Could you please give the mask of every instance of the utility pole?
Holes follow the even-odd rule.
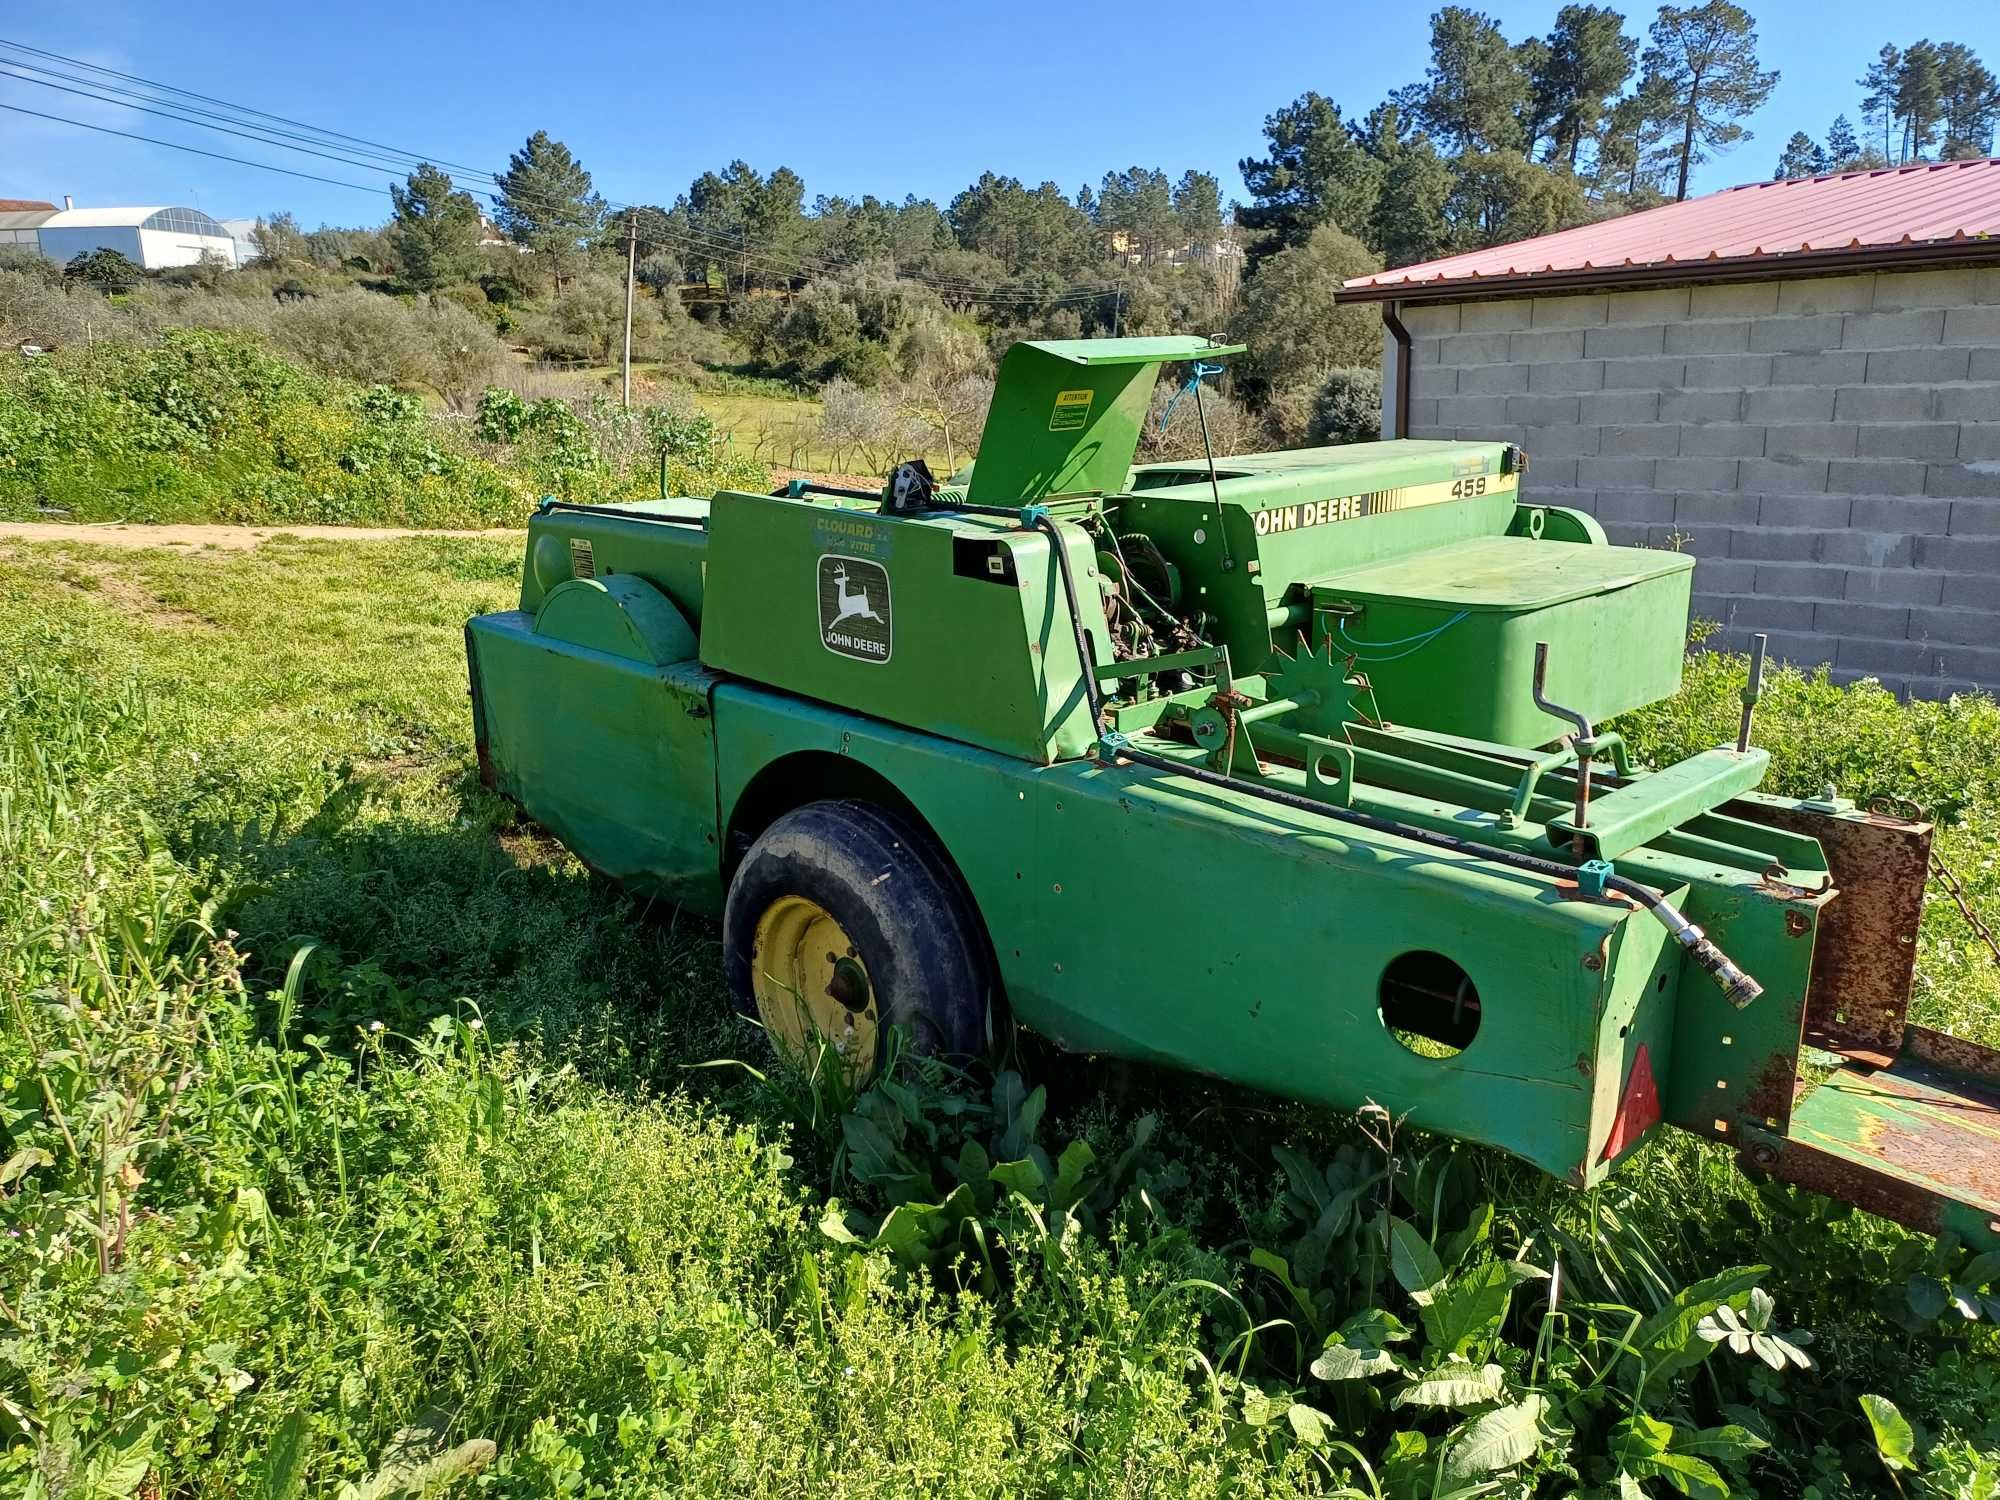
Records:
[[[622,409],[629,410],[631,402],[631,367],[632,333],[636,255],[636,210],[628,209],[628,260],[626,284],[623,341]]]

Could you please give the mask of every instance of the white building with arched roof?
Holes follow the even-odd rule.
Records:
[[[146,270],[197,264],[209,253],[231,268],[239,263],[236,242],[218,222],[198,209],[172,206],[132,206],[59,210],[47,215],[34,227],[41,253],[65,265],[77,255],[103,248],[115,250]]]

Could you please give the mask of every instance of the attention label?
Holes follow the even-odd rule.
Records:
[[[1060,391],[1056,397],[1049,426],[1050,431],[1057,432],[1081,430],[1087,425],[1094,394],[1090,389]]]
[[[836,554],[821,555],[816,570],[821,641],[831,652],[863,661],[885,663],[890,659],[892,647],[892,619],[888,573],[878,562]]]

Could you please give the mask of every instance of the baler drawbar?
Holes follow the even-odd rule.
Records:
[[[1134,465],[1138,435],[1161,365],[1241,352],[1191,337],[1019,343],[1004,358],[976,463],[944,485],[910,462],[880,492],[812,484],[600,507],[546,502],[531,522],[519,609],[472,619],[467,636],[481,774],[600,872],[720,919],[731,992],[784,1052],[830,1043],[857,1081],[874,1072],[891,1025],[928,1051],[978,1052],[1004,1017],[1076,1050],[1185,1068],[1338,1109],[1377,1104],[1421,1127],[1500,1147],[1581,1187],[1599,1181],[1663,1123],[1731,1145],[1747,1167],[1983,1248],[2000,1248],[2000,1052],[1907,1023],[1932,828],[1827,792],[1807,801],[1758,793],[1770,757],[1751,742],[1763,652],[1752,659],[1737,740],[1657,769],[1640,768],[1606,720],[1674,693],[1683,661],[1692,558],[1610,545],[1589,515],[1523,498],[1527,456],[1505,442],[1400,441]]]

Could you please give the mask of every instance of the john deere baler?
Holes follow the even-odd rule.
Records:
[[[940,485],[907,464],[880,493],[813,487],[595,508],[546,502],[531,524],[519,607],[467,627],[482,773],[597,870],[721,919],[732,991],[787,1051],[829,1046],[858,1077],[874,1069],[887,1025],[938,1051],[976,1052],[1003,1016],[1074,1048],[1187,1068],[1341,1109],[1375,1103],[1423,1127],[1499,1146],[1579,1185],[1596,1182],[1662,1122],[1733,1144],[1750,1165],[1922,1227],[2000,1246],[2000,1054],[1905,1024],[1931,829],[1827,796],[1804,802],[1758,794],[1768,756],[1752,744],[1753,669],[1739,739],[1665,768],[1636,766],[1605,718],[1672,694],[1679,682],[1693,560],[1671,552],[1610,547],[1591,518],[1525,496],[1526,456],[1506,443],[1399,441],[1133,467],[1140,425],[1161,364],[1237,352],[1172,337],[1022,344],[1009,351],[968,482]],[[1808,1087],[1799,1060],[1808,1043],[1838,1066]]]

